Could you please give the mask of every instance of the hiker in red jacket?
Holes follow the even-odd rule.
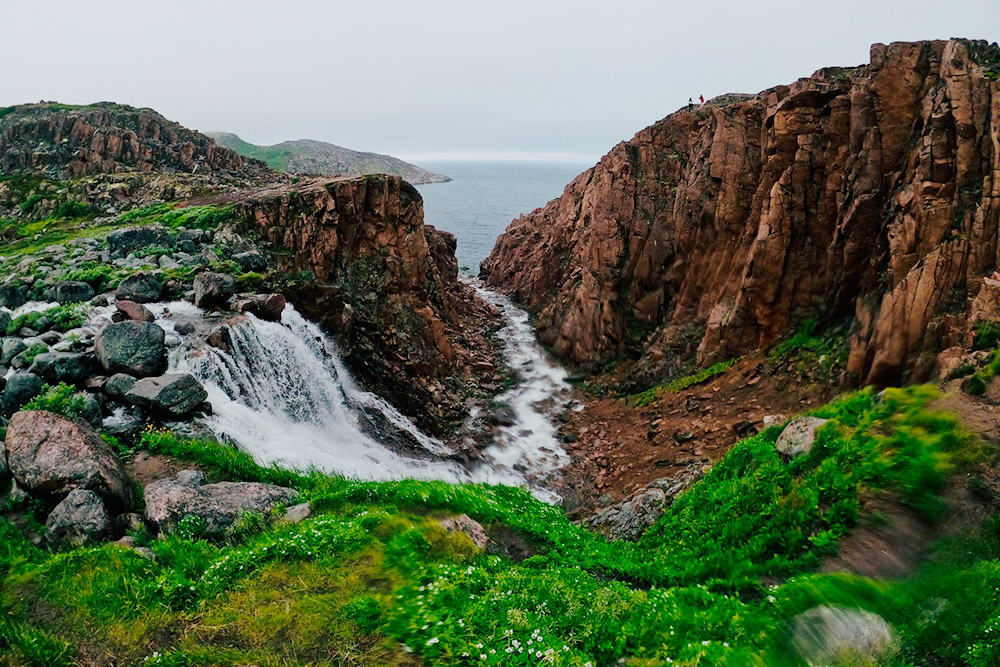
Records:
[[[705,102],[705,99],[703,95],[700,95],[699,100],[700,98],[700,104],[702,104],[702,106]]]

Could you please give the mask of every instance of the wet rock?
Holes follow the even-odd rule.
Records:
[[[19,284],[5,284],[0,286],[0,307],[5,307],[10,309],[14,309],[24,305],[27,301],[27,289],[23,286]]]
[[[46,352],[36,356],[28,371],[33,373],[51,384],[62,382],[73,384],[81,382],[90,377],[94,370],[93,357],[87,354],[64,352]]]
[[[110,252],[125,255],[154,246],[168,248],[173,247],[174,241],[168,229],[157,225],[129,227],[117,230],[107,236],[108,248]]]
[[[142,305],[133,301],[125,300],[120,300],[115,303],[117,311],[123,315],[126,320],[146,322],[155,322],[155,317],[149,309]]]
[[[92,490],[106,500],[109,506],[121,510],[129,508],[132,502],[132,489],[126,472],[118,456],[94,429],[80,422],[76,422],[46,411],[20,411],[13,416],[8,427],[6,441],[10,471],[18,484],[33,494],[53,498],[64,498],[74,489]]]
[[[0,311],[0,334],[5,334],[12,320],[11,315],[5,311]]]
[[[78,281],[64,281],[56,284],[52,291],[52,298],[61,304],[86,302],[93,298],[95,294],[93,287],[84,282]]]
[[[280,321],[282,313],[286,306],[286,300],[282,294],[269,294],[267,295],[257,295],[241,297],[234,299],[231,305],[232,310],[243,313],[250,313],[261,319],[269,321]]]
[[[610,504],[611,498],[607,497],[603,508],[599,514],[588,519],[586,523],[611,539],[634,540],[657,521],[675,497],[688,488],[704,474],[704,468],[691,468],[678,475],[663,478],[654,482],[625,500],[615,504]]]
[[[32,373],[16,373],[8,377],[4,388],[3,401],[4,413],[10,415],[26,403],[41,393],[45,386],[44,380]]]
[[[159,275],[146,272],[139,272],[130,276],[121,282],[116,292],[116,298],[121,301],[131,301],[138,304],[155,302],[161,298],[163,291],[163,284]]]
[[[5,366],[10,364],[14,357],[27,349],[27,345],[19,338],[13,337],[5,337],[0,345],[0,365]]]
[[[809,610],[795,617],[791,625],[792,644],[798,654],[807,664],[821,666],[829,665],[856,664],[861,665],[878,664],[898,651],[898,644],[891,626],[880,616],[861,609],[846,609],[837,607],[821,606]]]
[[[112,372],[123,372],[138,376],[156,375],[165,371],[167,363],[164,330],[155,324],[147,322],[126,321],[108,325],[95,337],[95,353],[98,360],[105,369]]]
[[[104,385],[104,393],[115,400],[124,401],[128,392],[137,381],[136,377],[123,373],[117,373],[108,378]]]
[[[197,275],[194,281],[194,304],[201,308],[224,307],[235,292],[235,282],[232,276],[217,273],[207,272]]]
[[[466,535],[478,549],[485,550],[492,542],[487,532],[483,526],[465,514],[439,519],[438,524],[442,526],[448,533],[460,533]]]
[[[138,380],[126,393],[126,400],[153,413],[170,418],[181,418],[195,410],[208,398],[208,394],[200,383],[191,374],[168,374],[157,377],[149,377]]]
[[[260,252],[256,251],[247,251],[234,254],[232,258],[240,267],[245,272],[254,272],[261,273],[267,270],[267,262]]]
[[[111,531],[111,521],[101,497],[92,491],[81,489],[73,489],[55,508],[50,514],[46,522],[46,537],[52,542],[67,542],[78,546],[100,540],[109,536]]]
[[[146,511],[147,518],[156,524],[161,532],[168,533],[173,532],[184,517],[191,515],[201,518],[204,522],[206,534],[221,534],[246,512],[266,514],[278,505],[292,502],[299,494],[293,489],[268,484],[247,482],[225,482],[203,485],[198,479],[184,481],[174,478],[156,481],[145,488]]]
[[[51,346],[57,343],[62,339],[62,335],[56,331],[49,331],[44,333],[39,336],[39,340],[43,343],[47,345]]]
[[[187,322],[177,322],[174,328],[177,334],[184,336],[193,334],[197,330],[193,323]]]
[[[815,440],[815,431],[829,420],[807,416],[793,419],[784,429],[775,444],[775,448],[783,455],[790,459],[809,452]]]

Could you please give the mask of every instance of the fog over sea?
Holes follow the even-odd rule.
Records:
[[[417,186],[424,200],[425,222],[455,235],[458,242],[457,257],[461,269],[478,276],[479,263],[488,256],[497,238],[519,214],[530,211],[561,195],[565,186],[580,173],[592,166],[594,162],[419,161],[419,166],[452,177],[450,182]]]

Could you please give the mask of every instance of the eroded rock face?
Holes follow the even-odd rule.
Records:
[[[221,534],[246,512],[269,513],[275,506],[292,502],[299,494],[295,490],[268,484],[244,482],[222,482],[214,484],[203,484],[203,476],[196,471],[181,471],[176,478],[160,480],[145,487],[146,516],[164,532],[172,532],[181,520],[190,515],[200,517],[204,522],[206,532],[210,534]]]
[[[458,282],[454,237],[424,225],[422,200],[417,190],[397,177],[373,176],[361,178],[315,181],[258,193],[236,203],[237,233],[255,241],[271,270],[302,278],[285,295],[305,315],[340,336],[348,364],[367,386],[388,398],[426,430],[439,435],[464,416],[465,402],[481,374],[473,373],[474,363],[490,360],[497,351],[485,336],[465,332],[498,318],[470,287]]]
[[[113,509],[124,510],[132,505],[132,490],[125,470],[119,458],[98,433],[88,426],[46,411],[22,411],[13,415],[8,426],[6,441],[8,464],[12,475],[19,485],[34,495],[62,499],[75,489],[89,490],[99,494]]]
[[[770,345],[791,332],[796,321],[817,316],[824,323],[854,318],[849,372],[869,384],[924,379],[931,371],[935,352],[960,338],[967,303],[998,264],[1000,232],[1000,92],[983,63],[998,57],[998,49],[983,42],[950,40],[872,46],[871,64],[853,69],[833,68],[753,96],[724,96],[695,109],[678,111],[614,148],[598,165],[576,178],[557,201],[512,223],[481,268],[489,285],[509,290],[536,314],[540,339],[566,360],[592,366],[627,354],[638,360],[635,379],[644,383],[670,375],[686,364],[724,359]]]

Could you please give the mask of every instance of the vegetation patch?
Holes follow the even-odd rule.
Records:
[[[726,372],[744,358],[738,357],[716,363],[692,374],[680,377],[629,397],[627,402],[636,407],[643,407],[654,403],[664,392],[678,392],[695,385],[700,384]]]

